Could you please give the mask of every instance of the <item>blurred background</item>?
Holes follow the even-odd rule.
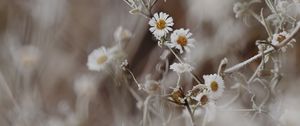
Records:
[[[121,26],[131,32],[132,36],[124,50],[128,57],[129,66],[139,81],[143,82],[147,74],[151,73],[153,79],[159,79],[155,72],[156,63],[161,62],[160,56],[164,51],[157,43],[149,31],[148,20],[141,16],[134,15],[127,13],[130,9],[126,3],[121,0],[0,0],[0,126],[131,126],[139,125],[142,118],[142,111],[137,107],[139,103],[121,82],[114,83],[115,76],[105,73],[89,71],[86,65],[87,58],[91,51],[102,46],[111,47],[117,44],[114,38],[115,31]],[[189,55],[186,55],[185,60],[196,68],[195,72],[200,78],[204,74],[215,73],[221,60],[226,56],[229,60],[229,67],[258,53],[255,44],[255,40],[267,38],[267,34],[262,26],[250,17],[246,25],[241,19],[236,19],[232,8],[236,0],[168,0],[164,2],[160,0],[154,8],[153,12],[165,12],[174,18],[174,29],[181,28],[189,28],[196,40],[196,46]],[[284,109],[282,120],[287,126],[299,126],[300,122],[297,118],[300,114],[299,102],[300,66],[300,46],[297,42],[294,48],[290,49],[282,57],[283,64],[282,69],[283,78],[279,86],[282,105]],[[209,125],[229,124],[238,126],[243,123],[234,118],[225,119],[220,113],[219,121]],[[169,72],[166,83],[161,85],[166,88],[174,87],[177,77],[176,73]],[[92,98],[81,97],[78,93],[81,88],[86,88],[86,92],[92,93]],[[253,62],[249,66],[245,75],[250,75],[255,69],[259,62]],[[82,87],[76,88],[76,83],[96,83],[96,87]],[[193,83],[189,77],[184,77],[184,87],[191,88]],[[137,90],[136,84],[129,84],[132,89]],[[172,125],[185,125],[174,121]],[[81,116],[86,114],[86,118],[81,122]],[[299,19],[299,12],[295,18]],[[229,90],[224,93],[233,93]],[[256,7],[264,6],[263,3]],[[295,38],[299,40],[299,35]],[[141,98],[145,95],[141,93]],[[159,123],[155,125],[163,125]]]

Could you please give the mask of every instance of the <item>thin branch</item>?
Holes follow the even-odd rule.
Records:
[[[187,100],[188,99],[183,100],[185,101],[185,105],[190,115],[192,121],[192,125],[195,126],[194,121],[194,116],[191,109],[189,104]]]
[[[224,74],[229,74],[238,70],[242,68],[248,64],[262,57],[262,53],[258,54],[244,61],[229,68],[225,70]],[[300,28],[300,24],[298,21],[296,28],[294,30],[287,39],[286,39],[282,42],[277,45],[274,46],[278,48],[276,49],[279,49],[283,47],[289,43],[293,38],[299,30]],[[270,48],[264,51],[265,56],[266,55],[273,52],[275,50],[274,48]]]
[[[151,95],[147,96],[147,97],[144,102],[144,106],[143,115],[143,126],[146,126],[147,121],[146,117],[147,118],[148,105],[149,101],[150,100],[152,96]]]
[[[255,71],[248,81],[247,82],[249,85],[257,75],[259,71],[260,71],[262,66],[263,66],[264,62],[262,59],[261,62],[258,67],[257,67]],[[263,55],[263,54],[262,53],[262,55]]]
[[[181,75],[182,74],[178,74],[178,79],[177,80],[176,87],[179,88],[180,87]]]
[[[141,88],[142,89],[143,89],[143,85],[140,84],[137,80],[133,73],[130,69],[126,68],[126,69],[130,74],[132,77],[134,81],[137,85],[140,91]]]

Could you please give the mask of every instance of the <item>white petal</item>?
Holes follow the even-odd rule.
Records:
[[[164,13],[162,12],[159,13],[159,18],[162,19],[163,19]]]
[[[168,31],[172,31],[173,29],[170,27],[166,27],[166,28]]]
[[[155,12],[154,17],[156,21],[159,20],[159,17],[157,13],[156,14]]]
[[[151,27],[149,30],[152,32],[153,32],[157,29],[155,27]]]
[[[150,27],[151,26],[155,26],[156,25],[156,21],[153,19],[152,18],[149,22]]]
[[[173,18],[172,17],[168,17],[170,18],[166,19],[166,23],[169,23],[167,24],[172,23],[173,23]]]

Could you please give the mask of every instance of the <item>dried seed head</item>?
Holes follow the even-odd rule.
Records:
[[[178,104],[184,104],[184,102],[185,96],[183,91],[179,88],[175,88],[171,94],[170,93],[170,98],[169,99]]]
[[[285,40],[286,38],[286,36],[280,34],[279,36],[278,34],[278,37],[276,39],[279,43]]]

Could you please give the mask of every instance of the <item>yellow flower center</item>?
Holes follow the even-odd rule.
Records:
[[[97,64],[102,64],[106,62],[108,58],[107,56],[103,54],[104,55],[100,55],[97,60]]]
[[[208,100],[208,97],[205,95],[204,95],[200,98],[200,102],[202,106],[203,105],[207,104]]]
[[[179,36],[177,40],[177,43],[182,46],[183,46],[187,45],[187,38],[184,36]]]
[[[214,91],[214,92],[218,90],[218,83],[216,81],[212,81],[210,85],[212,91]]]
[[[278,35],[277,39],[275,39],[279,42],[281,42],[287,38],[283,35]]]
[[[164,20],[160,19],[161,20],[157,21],[156,25],[157,29],[161,30],[165,28],[166,26],[166,22]]]

